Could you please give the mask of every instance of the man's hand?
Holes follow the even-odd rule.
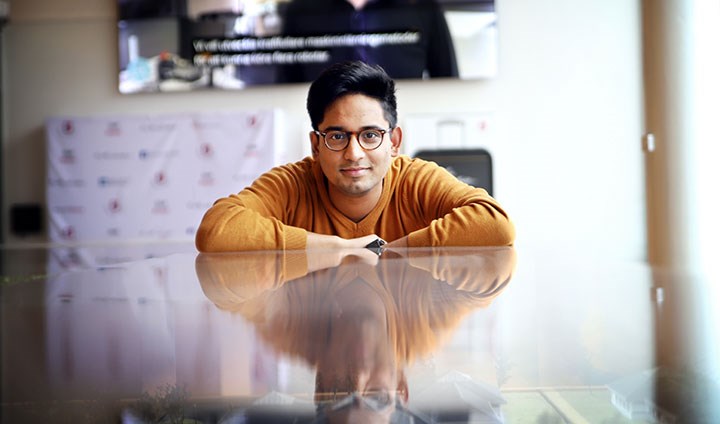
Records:
[[[388,243],[385,247],[391,249],[404,249],[408,247],[408,238],[409,237],[405,236]]]
[[[350,239],[346,239],[332,235],[324,235],[308,232],[308,235],[306,247],[308,250],[315,249],[342,249],[363,248],[368,244],[377,239],[378,235],[371,235]]]
[[[378,256],[372,251],[364,247],[379,237],[375,235],[371,235],[350,239],[344,239],[338,236],[324,235],[308,232],[307,246],[308,270],[310,272],[340,265],[345,259],[350,259],[368,263],[372,265],[376,264],[378,260]]]
[[[395,240],[385,245],[386,250],[397,254],[401,256],[407,256],[408,246],[408,237],[406,236]]]

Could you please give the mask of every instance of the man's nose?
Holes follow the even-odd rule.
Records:
[[[352,161],[356,160],[364,156],[365,151],[360,144],[357,134],[352,134],[349,139],[348,144],[345,150],[345,158]]]

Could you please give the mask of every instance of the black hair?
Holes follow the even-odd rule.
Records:
[[[313,129],[318,130],[318,125],[323,121],[325,112],[334,101],[343,96],[351,94],[360,94],[377,99],[383,108],[384,114],[392,129],[397,125],[397,105],[395,93],[395,83],[380,65],[369,65],[360,61],[348,61],[334,64],[324,70],[316,80],[310,86],[307,99],[307,108]]]

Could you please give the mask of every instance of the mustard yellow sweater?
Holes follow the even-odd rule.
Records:
[[[258,250],[289,250],[306,248],[307,232],[353,238],[375,234],[389,242],[407,235],[409,247],[433,246],[499,246],[512,244],[514,240],[514,227],[503,209],[485,190],[465,184],[434,163],[399,155],[394,160],[384,180],[381,198],[373,210],[361,222],[355,222],[345,216],[333,206],[328,195],[327,183],[320,167],[312,158],[274,168],[260,177],[249,187],[239,193],[216,201],[203,218],[196,235],[196,247],[203,252]]]

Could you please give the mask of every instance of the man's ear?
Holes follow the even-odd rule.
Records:
[[[319,153],[319,148],[320,136],[313,131],[312,130],[309,134],[310,141],[311,147],[312,157],[316,159]]]
[[[391,157],[395,157],[399,155],[400,147],[402,140],[402,129],[398,126],[392,130],[391,137]]]

